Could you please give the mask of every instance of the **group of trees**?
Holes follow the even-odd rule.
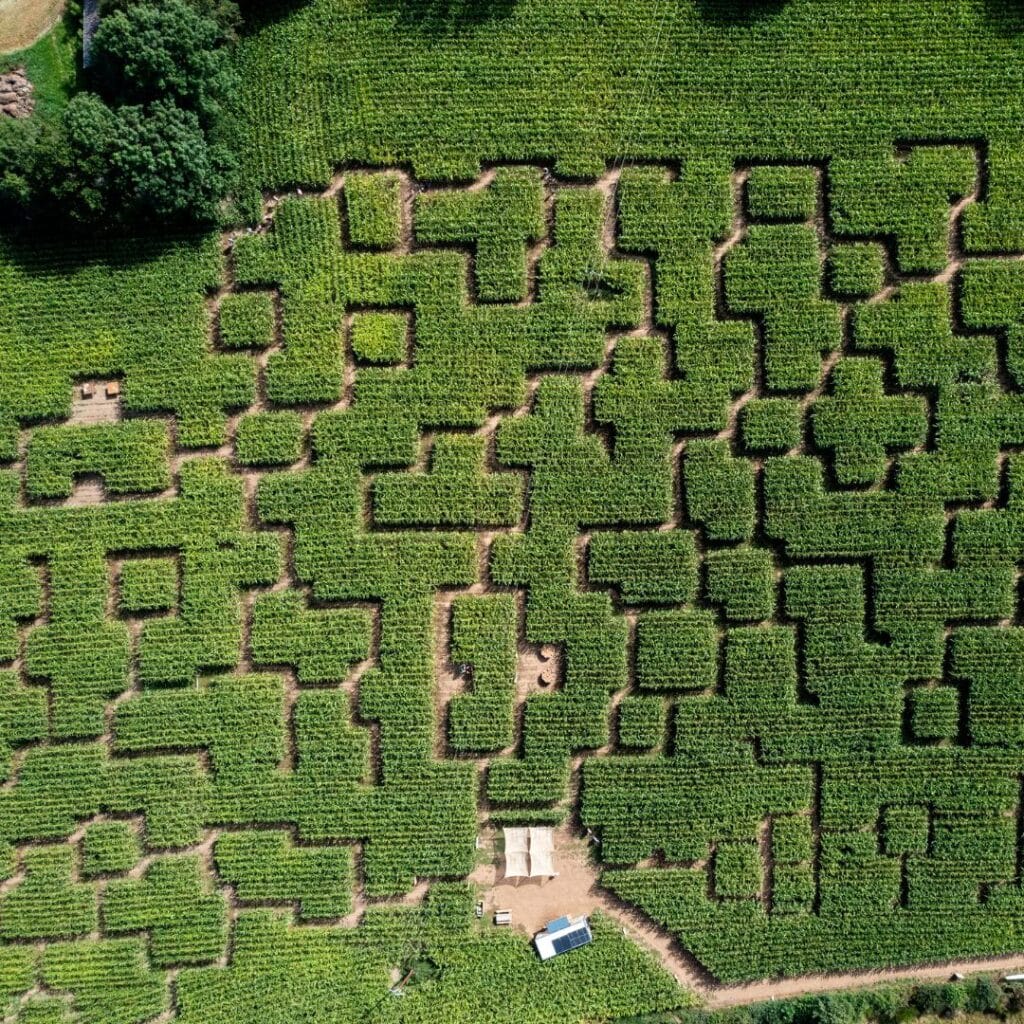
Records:
[[[0,133],[0,206],[34,219],[53,215],[82,226],[129,226],[203,222],[214,219],[231,170],[231,153],[221,140],[220,115],[234,85],[229,50],[238,10],[222,0],[106,0],[102,19],[93,39],[90,68],[82,72],[84,89],[73,96],[56,123],[32,118]]]

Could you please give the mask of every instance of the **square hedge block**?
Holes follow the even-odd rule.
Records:
[[[813,839],[810,817],[803,815],[785,815],[775,817],[772,823],[772,854],[776,864],[805,862],[811,860],[813,853]]]
[[[273,296],[266,292],[241,292],[225,295],[221,302],[219,314],[219,333],[221,345],[229,349],[266,348],[275,342],[275,314]]]
[[[812,868],[809,864],[776,865],[773,873],[772,906],[773,912],[792,913],[808,912],[812,909],[815,895],[815,886]]]
[[[707,596],[709,601],[721,605],[727,618],[736,621],[762,621],[770,618],[775,608],[775,591],[774,562],[770,552],[760,548],[731,548],[708,551],[705,560],[707,575]]]
[[[386,172],[376,173],[352,172],[346,174],[344,188],[349,240],[354,247],[384,250],[394,248],[400,240],[400,180],[395,174]]]
[[[406,359],[409,319],[407,314],[383,312],[365,312],[352,315],[351,342],[353,352],[358,360],[365,363],[384,365],[400,363]]]
[[[960,693],[955,687],[948,686],[914,688],[909,692],[911,733],[915,739],[925,741],[955,739],[959,733],[960,723]]]
[[[886,270],[884,249],[880,244],[872,242],[857,242],[835,245],[829,255],[827,265],[827,278],[830,290],[837,296],[854,299],[866,299],[876,294],[884,288]]]
[[[301,459],[304,428],[301,416],[292,411],[254,413],[246,416],[239,422],[235,439],[237,460],[243,465],[262,466],[289,465]]]
[[[882,811],[880,825],[883,852],[891,857],[909,853],[923,854],[927,852],[929,829],[929,811],[925,806],[903,805],[886,806]]]
[[[119,607],[122,612],[129,613],[164,611],[174,608],[178,601],[179,584],[178,567],[174,558],[131,558],[122,563],[119,580]]]
[[[717,680],[718,632],[714,617],[709,613],[701,611],[646,612],[638,618],[636,633],[636,684],[643,689],[666,689],[703,690],[714,686]]]
[[[743,408],[741,414],[741,425],[743,445],[748,450],[757,452],[764,451],[785,452],[799,445],[803,430],[803,413],[797,401],[781,398],[752,399]]]
[[[619,707],[619,742],[622,747],[649,750],[661,744],[665,733],[665,710],[662,698],[654,695],[635,695],[624,698]]]
[[[87,876],[125,872],[135,865],[141,856],[137,837],[126,821],[96,822],[86,828],[82,841],[82,875]]]
[[[756,842],[730,841],[719,842],[714,855],[714,891],[719,898],[733,898],[744,899],[757,897],[760,893],[762,881],[762,866],[760,853]]]
[[[748,216],[753,220],[776,221],[807,221],[813,217],[817,208],[818,178],[815,169],[807,166],[755,166],[750,171],[746,187]]]

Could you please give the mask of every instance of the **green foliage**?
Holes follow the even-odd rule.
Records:
[[[960,695],[956,688],[946,686],[933,688],[915,688],[909,693],[910,709],[910,726],[914,737],[921,740],[954,740],[959,732],[960,714]]]
[[[658,746],[664,738],[665,722],[665,707],[661,698],[653,695],[636,695],[626,697],[619,706],[619,715],[618,728],[620,745],[629,748],[651,749]]]
[[[122,565],[119,578],[119,607],[122,612],[132,613],[168,610],[176,606],[179,592],[178,567],[173,560],[164,558],[127,559]]]
[[[279,412],[253,413],[242,418],[238,425],[235,441],[237,459],[242,465],[255,466],[286,465],[298,461],[302,452],[304,430],[301,416],[297,412],[283,411]]]
[[[718,637],[713,618],[705,612],[646,612],[638,618],[636,638],[636,676],[638,685],[644,688],[702,690],[714,686],[717,677]]]
[[[784,166],[758,166],[751,169],[746,186],[747,209],[751,219],[759,221],[807,221],[815,215],[818,192],[818,178],[813,168],[804,166]]]
[[[723,842],[718,845],[714,855],[714,883],[716,894],[721,898],[748,898],[756,896],[760,892],[762,869],[761,860],[756,844],[740,842]]]
[[[694,598],[697,584],[697,558],[693,536],[684,532],[663,532],[659,533],[617,531],[595,533],[589,547],[589,575],[592,582],[618,585],[623,601],[628,604],[685,602]]]
[[[924,854],[927,850],[929,823],[927,808],[918,806],[891,806],[884,809],[882,820],[882,836],[886,852],[891,855],[910,853]]]
[[[116,424],[75,427],[66,426],[38,429],[33,432],[26,460],[26,484],[28,493],[34,497],[65,497],[71,495],[75,477],[84,474],[97,474],[102,478],[105,488],[112,494],[161,491],[170,484],[168,461],[169,440],[165,426],[154,421],[134,420]]]
[[[884,285],[886,271],[884,250],[876,243],[864,242],[853,242],[835,246],[828,255],[828,280],[831,290],[836,294],[845,298],[862,299],[870,297],[878,293]]]
[[[595,914],[595,945],[542,965],[522,937],[475,925],[467,887],[435,882],[424,907],[400,905],[418,879],[463,879],[474,869],[481,808],[497,823],[577,822],[597,832],[602,885],[646,914],[722,981],[996,955],[1024,946],[1017,825],[1024,742],[1016,578],[1024,547],[1023,273],[1024,163],[1020,157],[1019,41],[1001,5],[931,0],[910,4],[796,1],[728,18],[725,5],[518,1],[514,11],[468,10],[458,25],[435,5],[309,3],[246,13],[230,129],[241,163],[237,208],[266,223],[229,238],[3,244],[0,257],[0,635],[0,866],[8,880],[0,910],[0,986],[15,999],[38,983],[84,1021],[152,1020],[170,1008],[169,971],[183,1022],[602,1020],[668,1011],[686,997],[610,924]],[[14,202],[54,172],[78,222],[213,216],[220,191],[195,189],[220,167],[206,41],[176,3],[146,14],[128,2],[107,7],[125,97],[78,97],[56,135],[32,125],[13,129],[28,154],[4,179]],[[895,1024],[907,994],[824,996],[714,1019],[721,1024]],[[89,429],[66,423],[75,384],[120,379],[124,422]],[[430,962],[432,975],[399,1000],[386,994],[394,968]],[[929,1007],[999,1006],[998,993],[962,985]],[[106,482],[100,504],[58,503],[89,473]],[[647,74],[652,38],[665,41],[656,76]],[[336,922],[369,899],[359,928]],[[127,49],[134,18],[147,45]]]
[[[791,400],[778,398],[753,399],[744,406],[742,412],[742,434],[744,447],[752,451],[786,451],[799,445],[802,435],[803,415],[799,405]]]
[[[95,891],[88,885],[77,884],[71,880],[74,851],[71,847],[58,845],[29,850],[23,856],[24,878],[0,902],[0,937],[6,940],[18,939],[67,938],[87,934],[95,929],[98,922]]]
[[[968,1001],[966,991],[962,986],[951,983],[935,983],[918,985],[911,999],[913,1005],[920,1013],[947,1018],[965,1010]]]
[[[227,349],[266,348],[275,342],[275,315],[272,295],[264,292],[241,292],[224,295],[219,307],[219,341]]]
[[[707,596],[709,601],[721,605],[727,618],[731,620],[763,620],[771,618],[775,605],[775,568],[770,553],[762,549],[741,547],[708,552],[705,562],[707,574]]]
[[[64,104],[73,74],[66,70],[59,85],[43,81],[46,100],[40,107],[39,122],[0,133],[0,205],[21,216],[57,222],[69,219],[74,227],[120,229],[213,221],[227,186],[227,171],[233,165],[229,151],[217,138],[223,101],[237,86],[224,43],[224,29],[185,0],[132,0],[105,14],[93,38],[92,72],[83,75],[84,84],[97,92],[80,92]]]
[[[349,240],[353,246],[372,249],[390,249],[398,245],[400,226],[400,179],[394,174],[353,173],[346,175],[344,189]]]
[[[48,200],[58,203],[74,223],[116,225],[192,223],[212,220],[226,186],[227,152],[209,143],[200,120],[193,110],[178,107],[168,100],[158,100],[146,107],[135,105],[109,107],[94,94],[82,93],[74,97],[63,114],[59,141],[52,158],[53,168],[36,187],[49,190]]]
[[[350,912],[353,877],[352,851],[346,847],[293,848],[285,835],[278,832],[238,832],[225,834],[216,842],[215,855],[219,873],[234,885],[238,898],[245,902],[271,902],[294,901],[299,903],[302,915],[307,918],[341,917]]]
[[[138,861],[140,854],[137,835],[125,822],[111,821],[94,823],[86,829],[82,842],[81,862],[83,875],[90,876],[128,871]]]
[[[402,314],[369,312],[353,314],[351,333],[351,346],[356,358],[366,363],[377,364],[395,364],[406,360],[409,326],[407,319]]]
[[[113,103],[143,105],[166,99],[182,109],[195,112],[206,127],[215,120],[222,102],[234,83],[229,71],[227,51],[221,47],[222,31],[218,25],[185,0],[162,0],[158,5],[141,0],[133,0],[102,18],[92,40],[94,73],[101,93]]]

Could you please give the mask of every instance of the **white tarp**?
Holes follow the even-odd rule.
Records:
[[[505,876],[506,878],[529,876],[527,853],[528,849],[529,832],[528,828],[504,828]]]
[[[530,877],[553,877],[557,875],[553,863],[554,842],[552,829],[548,827],[530,827],[529,832],[530,866]]]

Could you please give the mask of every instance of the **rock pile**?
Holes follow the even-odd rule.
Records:
[[[34,106],[33,87],[23,68],[17,68],[0,74],[0,116],[19,118],[27,117],[32,113]]]

